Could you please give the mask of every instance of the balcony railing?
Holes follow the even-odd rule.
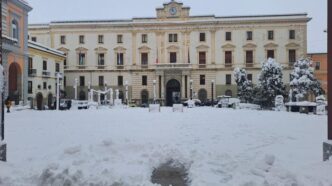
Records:
[[[97,69],[105,69],[106,66],[104,65],[97,65]]]
[[[118,65],[116,66],[118,70],[123,70],[124,69],[124,65]]]
[[[42,71],[42,76],[45,77],[50,77],[51,73],[47,71]]]
[[[199,66],[197,67],[202,68],[206,68],[206,64],[199,64]]]
[[[148,64],[141,64],[141,68],[144,69],[145,69],[149,68]]]
[[[225,67],[228,68],[230,68],[234,65],[231,63],[225,63]]]
[[[162,68],[169,69],[184,68],[192,68],[192,65],[191,64],[181,63],[170,63],[166,64],[156,64],[156,68],[160,68],[164,69]]]
[[[33,77],[37,75],[37,69],[29,69],[28,73],[29,77]]]
[[[246,63],[246,67],[249,68],[255,67],[254,66],[254,64],[252,63]]]

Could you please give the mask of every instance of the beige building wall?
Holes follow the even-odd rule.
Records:
[[[129,20],[116,20],[88,22],[82,21],[75,21],[53,22],[43,25],[30,25],[29,30],[30,37],[35,36],[39,42],[63,51],[67,54],[67,61],[65,72],[68,96],[73,97],[73,87],[76,77],[85,76],[85,86],[80,88],[87,96],[88,81],[93,88],[99,88],[98,81],[98,76],[103,76],[108,86],[124,90],[124,86],[118,86],[117,81],[118,76],[123,76],[123,80],[129,82],[129,99],[140,102],[142,90],[148,90],[150,99],[153,99],[153,80],[157,80],[157,98],[161,97],[162,102],[167,100],[167,84],[171,79],[175,79],[180,83],[181,99],[184,100],[188,99],[190,90],[190,79],[193,79],[193,91],[198,93],[200,89],[205,89],[207,93],[207,99],[211,99],[211,80],[215,80],[214,96],[224,95],[227,90],[232,90],[232,96],[236,96],[236,88],[233,76],[231,85],[226,85],[226,74],[232,74],[235,67],[246,68],[247,72],[253,76],[253,82],[257,84],[261,66],[267,57],[267,50],[274,50],[276,60],[284,66],[284,83],[288,84],[290,71],[288,50],[292,49],[296,50],[296,58],[306,55],[307,47],[307,22],[311,20],[304,14],[293,14],[279,15],[223,17],[209,16],[189,16],[190,8],[184,7],[182,3],[172,1],[157,9],[157,18],[136,18]],[[251,68],[246,66],[245,56],[246,50],[253,50],[253,58],[254,64]],[[120,68],[116,65],[117,52],[124,52],[124,67]],[[78,66],[78,54],[83,51],[86,55],[86,62],[84,68]],[[232,66],[225,67],[225,51],[232,51]],[[104,68],[98,68],[98,53],[105,53],[105,64]],[[199,52],[206,52],[206,62],[205,66],[199,65]],[[148,53],[148,66],[142,66],[141,53]],[[176,52],[177,60],[175,64],[170,63],[170,52]],[[253,38],[250,42],[246,40],[246,31],[253,31]],[[169,42],[169,34],[177,34],[177,42]],[[274,30],[274,40],[268,40],[268,30]],[[295,39],[289,39],[289,30],[296,30]],[[142,75],[148,76],[147,86],[142,85]],[[79,44],[79,35],[85,35],[85,44]],[[98,44],[98,35],[104,35],[104,44]],[[231,42],[225,39],[226,32],[232,32]],[[200,75],[205,75],[205,85],[200,85]],[[205,33],[205,41],[199,41],[199,33]],[[148,39],[147,43],[142,43],[142,34],[146,34]],[[120,33],[123,38],[123,43],[117,43],[117,37]],[[66,36],[66,43],[62,45],[60,41],[61,36]],[[175,8],[175,13],[169,10]]]

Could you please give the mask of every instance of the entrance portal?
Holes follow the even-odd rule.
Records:
[[[38,93],[36,96],[37,108],[39,110],[43,110],[43,97],[42,93]]]
[[[181,103],[181,86],[178,80],[173,79],[169,81],[168,82],[166,86],[166,105],[169,106],[173,106],[173,104],[176,104]]]
[[[11,99],[11,100],[15,101],[15,104],[19,104],[21,88],[21,71],[19,65],[16,63],[12,63],[9,68],[9,95]]]

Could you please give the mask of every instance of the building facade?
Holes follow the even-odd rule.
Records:
[[[65,59],[65,56],[63,52],[55,50],[37,43],[35,42],[29,41],[29,45],[28,72],[28,100],[30,100],[33,107],[39,110],[43,110],[46,106],[50,109],[54,107],[54,103],[56,99],[57,75],[59,72],[63,77],[63,63]],[[63,84],[61,80],[60,89],[63,90]]]
[[[180,100],[186,100],[192,96],[203,101],[222,95],[236,96],[236,87],[233,76],[234,67],[246,68],[249,78],[256,84],[258,75],[261,69],[261,63],[269,57],[274,58],[285,67],[284,72],[284,83],[289,83],[289,75],[291,71],[291,67],[298,57],[307,56],[307,22],[311,20],[304,14],[297,14],[217,17],[212,15],[204,16],[190,16],[190,7],[185,7],[182,3],[171,1],[156,9],[156,17],[148,18],[134,18],[130,20],[63,21],[46,24],[33,24],[29,26],[29,32],[30,38],[47,46],[63,51],[67,55],[64,68],[67,94],[72,98],[75,79],[78,79],[79,99],[87,99],[88,88],[101,89],[106,85],[115,89],[119,89],[122,99],[126,80],[129,87],[129,100],[138,103],[150,102],[153,97],[153,81],[156,80],[156,93],[158,100],[165,105],[169,105]]]
[[[8,97],[17,104],[21,101],[27,101],[27,80],[28,74],[26,66],[28,61],[28,12],[32,10],[28,3],[22,0],[2,0],[2,27],[3,45],[2,52],[5,80],[5,97]]]
[[[312,59],[313,63],[314,70],[315,68],[314,74],[317,80],[319,80],[325,92],[325,95],[328,96],[327,81],[328,74],[327,73],[327,53],[311,53],[307,55]]]

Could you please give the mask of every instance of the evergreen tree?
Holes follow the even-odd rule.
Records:
[[[269,58],[262,66],[262,70],[261,73],[259,77],[259,84],[256,91],[255,89],[255,91],[259,97],[257,99],[261,102],[262,106],[267,108],[271,108],[274,106],[274,102],[275,98],[277,95],[281,95],[285,97],[286,95],[285,85],[283,83],[282,79],[283,75],[282,70],[282,66],[273,59]]]
[[[312,67],[312,62],[310,58],[303,58],[295,62],[293,71],[291,74],[291,79],[290,86],[291,88],[290,93],[291,101],[300,101],[306,98],[311,91],[316,97],[321,95],[324,94],[324,90],[321,88],[321,84],[320,83],[314,76],[314,70]]]
[[[238,93],[238,97],[244,102],[252,102],[253,100],[253,83],[249,80],[247,78],[247,74],[245,69],[242,69],[236,68],[234,71],[235,82],[237,83]]]

